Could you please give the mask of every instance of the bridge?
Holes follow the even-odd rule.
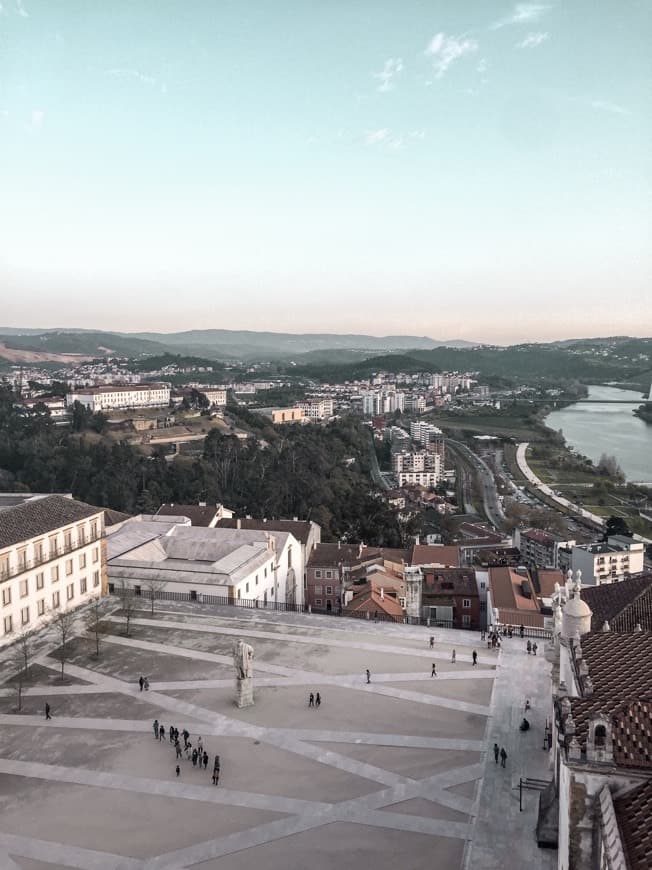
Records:
[[[574,405],[579,404],[621,404],[639,407],[642,404],[652,404],[651,402],[642,397],[638,399],[607,399],[587,398],[574,400],[570,399],[556,398],[524,400],[529,404],[555,405],[560,402],[568,402]]]

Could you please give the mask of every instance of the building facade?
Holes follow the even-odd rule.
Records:
[[[0,510],[0,611],[1,617],[0,646],[13,642],[22,632],[40,628],[60,610],[70,610],[106,593],[107,583],[104,539],[104,510],[60,495],[49,495]]]
[[[633,574],[637,574],[643,571],[644,563],[644,544],[623,536],[610,536],[607,541],[593,544],[573,546],[571,552],[571,567],[574,572],[581,571],[582,582],[589,585],[619,582],[626,579]]]
[[[169,405],[171,390],[169,384],[157,383],[148,384],[112,385],[93,387],[69,393],[66,397],[66,404],[69,408],[77,401],[93,412],[148,407],[163,407]]]

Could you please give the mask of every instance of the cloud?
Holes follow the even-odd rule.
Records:
[[[434,35],[425,51],[426,56],[433,57],[433,67],[436,78],[441,78],[447,71],[452,64],[461,58],[477,51],[479,46],[475,40],[464,36],[459,37],[449,36],[441,32]]]
[[[22,0],[16,0],[16,10],[19,16],[25,18],[29,17],[29,13],[26,10],[23,4]]]
[[[142,73],[136,69],[124,68],[114,68],[112,69],[106,70],[106,75],[116,78],[129,78],[134,79],[145,85],[152,86],[157,84],[156,78]]]
[[[389,150],[398,150],[407,144],[424,140],[426,136],[425,130],[419,129],[412,130],[406,133],[397,133],[388,128],[379,128],[379,129],[367,132],[364,137],[364,144],[371,147],[380,147]]]
[[[598,100],[593,100],[590,104],[595,110],[608,112],[613,114],[626,115],[632,115],[631,111],[625,107],[619,105],[608,101]]]
[[[382,128],[373,131],[369,131],[365,136],[364,141],[366,145],[376,145],[387,141],[392,132],[387,128]]]
[[[481,59],[478,63],[476,69],[477,72],[482,74],[486,72],[487,68],[487,62],[485,58],[481,58]]]
[[[539,20],[551,7],[548,5],[533,3],[518,3],[509,15],[493,23],[490,28],[494,30],[502,28],[506,26],[532,23]]]
[[[380,92],[386,92],[394,88],[394,79],[403,71],[403,63],[401,58],[390,58],[385,61],[383,68],[380,72],[373,73],[373,77],[379,80],[380,84],[377,89]]]
[[[549,39],[549,32],[532,32],[527,34],[525,38],[516,44],[516,47],[521,49],[536,48]]]

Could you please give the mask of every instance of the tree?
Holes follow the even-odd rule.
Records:
[[[64,679],[64,670],[67,659],[68,651],[68,643],[73,632],[75,617],[74,611],[70,610],[65,611],[59,609],[54,617],[53,623],[58,635],[60,643],[61,677],[62,683]]]
[[[133,588],[129,586],[123,581],[122,582],[118,593],[121,603],[121,608],[126,621],[125,636],[129,637],[130,626],[131,620],[134,616],[136,609],[135,594]]]
[[[94,636],[96,652],[95,653],[96,658],[99,658],[100,650],[100,641],[101,635],[105,633],[106,629],[103,619],[103,614],[101,606],[101,599],[98,597],[91,600],[89,609],[86,613],[85,619],[87,631]]]
[[[31,660],[34,652],[34,642],[35,630],[26,630],[20,634],[12,650],[12,662],[17,669],[16,679],[17,705],[17,711],[20,712],[22,708],[22,692],[25,681],[29,678],[29,672]]]
[[[145,589],[147,592],[147,597],[149,597],[151,602],[151,616],[154,616],[154,605],[157,594],[162,591],[166,584],[166,581],[155,579],[149,579],[144,584]]]
[[[626,521],[622,517],[616,516],[611,516],[606,519],[604,534],[604,540],[611,536],[619,535],[631,538],[633,535]]]
[[[598,472],[614,479],[619,482],[625,482],[625,476],[615,456],[603,453],[600,458],[597,468]]]

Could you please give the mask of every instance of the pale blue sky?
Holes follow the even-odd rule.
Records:
[[[482,0],[211,0],[0,0],[0,284],[4,301],[0,325],[67,326],[169,331],[198,327],[420,334],[501,342],[616,333],[652,334],[652,154],[652,7],[647,0],[571,0],[517,4]]]

